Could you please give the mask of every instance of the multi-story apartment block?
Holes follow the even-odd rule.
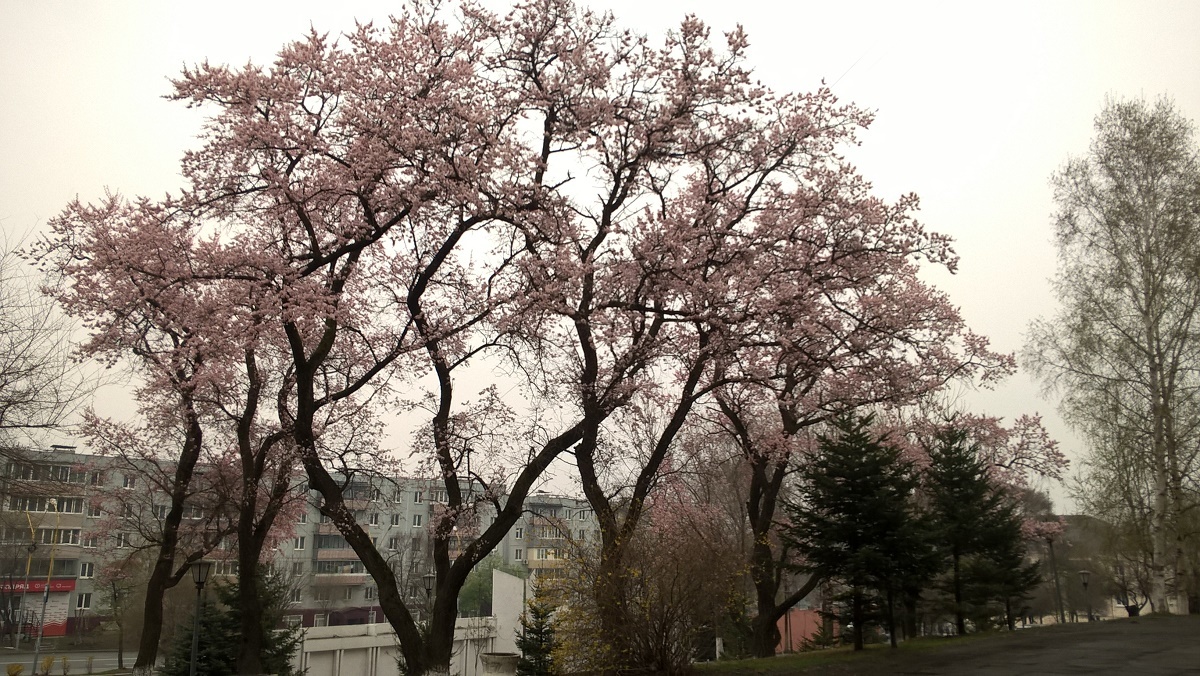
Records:
[[[93,555],[100,545],[93,525],[98,515],[89,499],[104,478],[101,472],[84,470],[71,447],[54,447],[48,452],[8,452],[0,486],[0,613],[6,632],[16,628],[24,635],[34,635],[44,616],[44,636],[65,635],[93,609],[96,566]]]
[[[374,583],[335,526],[322,518],[315,495],[294,527],[294,537],[281,546],[276,566],[295,576],[288,620],[303,627],[367,623],[384,620]],[[348,485],[349,505],[382,554],[393,562],[393,570],[412,607],[420,614],[426,603],[425,577],[432,569],[428,530],[432,519],[446,502],[445,490],[436,482],[421,478],[387,477]],[[587,501],[537,492],[526,501],[525,513],[492,554],[511,566],[524,567],[531,573],[543,573],[562,564],[568,541],[578,542],[594,537],[596,525]],[[482,527],[494,519],[494,514],[484,511],[479,516]],[[451,557],[457,553],[452,543]]]
[[[47,590],[45,636],[65,635],[108,614],[95,589],[96,576],[125,549],[136,550],[166,515],[165,500],[138,483],[146,480],[111,459],[76,452],[74,448],[61,446],[45,451],[8,452],[0,493],[0,619],[34,633],[41,620],[41,595]],[[356,624],[384,621],[375,584],[341,534],[319,511],[319,496],[311,491],[305,505],[277,524],[276,548],[262,557],[290,580],[289,622],[306,626]],[[429,479],[402,477],[374,477],[350,480],[345,488],[347,503],[383,555],[389,559],[411,606],[419,615],[427,602],[425,577],[432,570],[429,525],[446,502],[445,487]],[[588,541],[596,535],[596,523],[586,501],[539,492],[528,498],[524,514],[492,554],[507,563],[542,575],[561,565],[569,545]],[[230,537],[212,554],[214,582],[237,574],[236,543]],[[185,510],[185,524],[203,528],[204,506],[194,505]],[[486,526],[495,516],[485,510],[479,514],[480,526]]]

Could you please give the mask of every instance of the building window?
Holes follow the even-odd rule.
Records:
[[[79,578],[86,579],[94,578],[94,568],[95,564],[92,562],[82,562],[80,566]]]
[[[134,515],[134,510],[132,504],[123,504],[123,516],[126,518],[132,518]]]
[[[89,483],[94,486],[101,484],[101,471],[92,471],[89,476]]]
[[[369,586],[364,589],[364,600],[374,600],[377,596],[377,588],[373,586]]]
[[[101,508],[99,504],[89,503],[87,507],[86,516],[93,518],[98,518],[102,516],[102,512]]]
[[[92,593],[79,593],[77,596],[76,610],[90,610]]]
[[[314,617],[314,627],[324,627],[328,625],[328,614],[316,614]]]
[[[125,489],[134,489],[136,481],[136,477],[128,475],[123,475],[122,482],[122,487]]]
[[[125,532],[120,532],[116,534],[116,548],[127,548],[132,547],[132,537],[131,533]]]
[[[204,516],[204,507],[197,505],[190,505],[188,511],[187,518],[193,520],[201,520]]]
[[[414,503],[418,503],[418,504],[423,502],[423,491],[416,491],[414,494]]]
[[[319,602],[326,602],[331,601],[332,597],[330,588],[317,588],[314,593],[314,599]]]
[[[293,562],[292,567],[292,576],[302,576],[304,573],[304,562]]]
[[[218,575],[230,576],[237,575],[239,568],[238,561],[224,560],[216,563],[214,567],[213,574]]]
[[[95,534],[90,534],[82,537],[82,547],[92,549],[97,548],[98,544],[98,538]]]
[[[410,551],[414,553],[420,553],[422,549],[422,540],[418,537],[414,537],[411,542]]]
[[[399,547],[399,537],[390,537],[388,540],[388,551],[396,551]]]
[[[368,518],[368,524],[371,526],[379,526],[379,513],[371,513]]]
[[[402,522],[402,516],[399,514],[392,514],[390,518],[390,522],[391,526],[400,526]]]
[[[167,516],[168,509],[166,505],[155,505],[153,509],[156,517],[160,520],[165,520]]]
[[[300,551],[305,549],[305,536],[299,536],[294,538],[293,545],[294,550]]]
[[[344,589],[343,600],[349,601],[353,599],[353,587],[347,587]]]
[[[300,628],[303,624],[303,615],[285,615],[282,619],[286,627],[291,628]]]
[[[302,600],[302,590],[298,588],[292,590],[290,599],[292,603],[300,603]]]
[[[413,527],[418,527],[422,526],[422,514],[414,514],[412,524]]]
[[[331,520],[329,516],[323,513],[321,513],[319,517],[319,523],[324,524],[329,523]]]
[[[522,549],[518,548],[514,550],[514,560],[520,561],[523,560],[523,553]]]
[[[523,527],[516,527],[514,535],[514,539],[520,540],[523,539],[523,535],[524,531]]]
[[[302,524],[306,524],[307,522],[307,514],[306,512],[302,512],[299,517],[299,523]]]

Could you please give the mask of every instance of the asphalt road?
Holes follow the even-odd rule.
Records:
[[[1107,674],[1150,676],[1200,675],[1200,615],[1168,617],[1151,617],[1034,628],[973,640],[947,639],[948,645],[920,651],[879,651],[865,658],[801,670],[797,674],[831,676],[881,676],[890,674],[908,676],[1045,676]]]

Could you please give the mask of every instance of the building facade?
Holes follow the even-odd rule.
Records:
[[[44,636],[67,636],[111,613],[109,594],[101,594],[96,585],[108,566],[129,558],[160,528],[169,502],[154,490],[147,474],[132,470],[115,459],[78,452],[74,447],[56,446],[46,450],[8,450],[0,493],[0,616],[7,634],[18,628],[23,635],[34,637],[44,617]],[[384,622],[375,583],[342,535],[319,511],[319,494],[310,490],[302,507],[277,520],[274,550],[263,555],[288,580],[290,600],[286,621],[301,626],[330,626]],[[411,607],[420,615],[428,602],[425,577],[433,570],[428,526],[446,503],[445,487],[433,480],[408,477],[374,477],[349,481],[344,488],[347,504],[391,565]],[[491,555],[529,574],[548,574],[561,565],[568,545],[596,537],[596,524],[586,500],[537,492],[527,499],[524,514]],[[211,554],[214,583],[237,575],[236,542],[229,536]],[[204,506],[198,503],[185,510],[183,526],[198,530],[208,528]],[[486,509],[478,515],[481,527],[495,519]]]

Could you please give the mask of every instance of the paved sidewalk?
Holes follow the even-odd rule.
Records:
[[[880,651],[863,659],[800,670],[797,674],[831,676],[881,676],[891,674],[909,676],[1058,676],[1088,674],[1112,674],[1146,676],[1200,675],[1200,615],[1178,617],[1150,617],[1033,628],[920,651]]]

